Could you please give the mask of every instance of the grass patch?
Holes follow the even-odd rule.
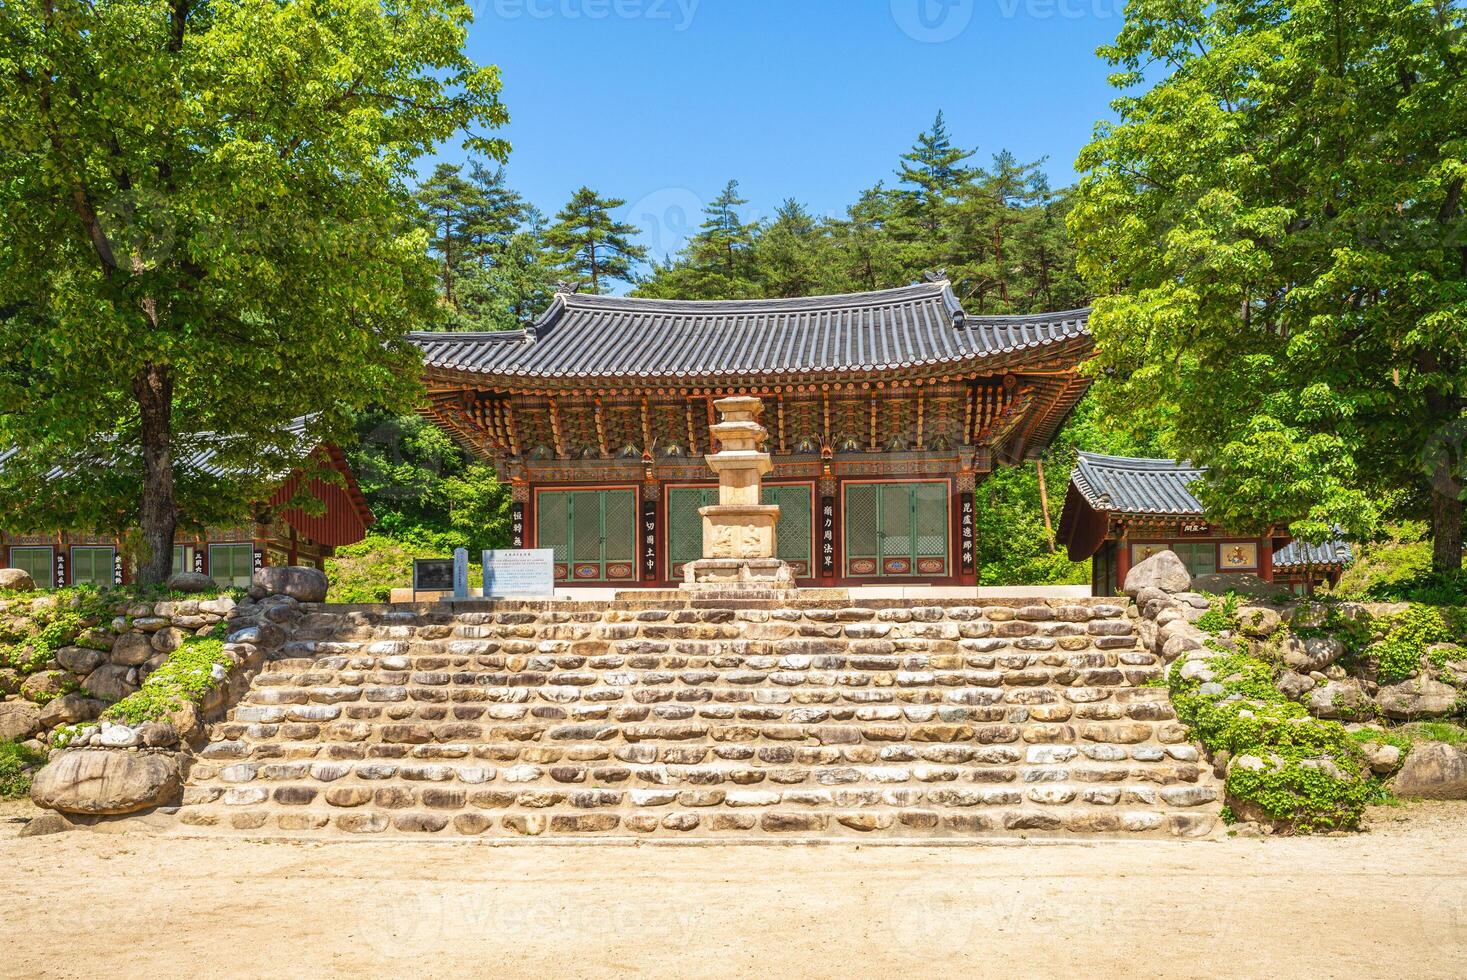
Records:
[[[103,714],[104,719],[135,725],[148,721],[160,720],[189,703],[198,704],[206,694],[222,682],[217,676],[216,666],[228,670],[231,663],[224,651],[222,624],[207,637],[189,636],[143,683],[139,690],[110,706]]]
[[[0,741],[0,799],[18,799],[27,796],[30,789],[31,779],[28,769],[42,765],[45,761],[45,756],[18,743],[9,741]]]

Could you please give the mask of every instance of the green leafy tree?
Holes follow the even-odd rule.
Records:
[[[566,274],[589,286],[591,293],[600,293],[604,282],[630,282],[634,279],[636,266],[647,259],[647,249],[632,241],[641,232],[634,225],[616,220],[611,212],[626,205],[625,200],[601,197],[589,187],[581,187],[556,217],[556,223],[545,232],[545,243],[553,254],[556,265]]]
[[[157,583],[168,576],[178,520],[248,519],[248,508],[298,456],[300,443],[285,423],[310,414],[309,438],[343,439],[365,400],[404,404],[414,393],[415,356],[401,335],[435,316],[434,272],[407,186],[413,163],[462,130],[497,127],[506,121],[497,69],[474,65],[463,54],[470,9],[449,0],[372,3],[156,0],[17,0],[0,5],[0,400],[0,444],[15,447],[0,485],[0,512],[7,527],[116,528],[124,513],[141,525],[140,580]],[[223,476],[192,472],[184,461],[203,444],[214,444]],[[469,145],[496,160],[508,150],[504,142],[473,134]]]
[[[1133,0],[1118,39],[1101,52],[1117,70],[1116,122],[1102,124],[1078,161],[1084,176],[1069,220],[1082,272],[1101,296],[1091,322],[1099,347],[1098,369],[1116,374],[1116,410],[1145,412],[1161,402],[1174,406],[1177,450],[1212,469],[1200,494],[1217,521],[1239,527],[1292,522],[1295,534],[1318,542],[1338,523],[1358,537],[1368,534],[1383,517],[1429,519],[1436,571],[1456,570],[1462,563],[1464,405],[1467,401],[1467,256],[1463,189],[1467,174],[1467,17],[1461,4],[1415,0],[1182,0]]]
[[[348,456],[367,501],[377,518],[374,533],[443,550],[464,547],[475,553],[486,548],[503,547],[508,541],[509,489],[496,480],[492,466],[469,458],[446,434],[419,416],[395,414],[380,408],[363,412],[356,423],[357,439]]]

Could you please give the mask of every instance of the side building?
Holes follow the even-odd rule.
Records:
[[[654,300],[559,293],[531,330],[499,333],[420,333],[412,337],[423,353],[433,420],[477,456],[492,462],[513,491],[513,546],[555,549],[557,579],[566,584],[664,587],[681,581],[684,564],[702,555],[701,507],[716,501],[716,482],[706,464],[715,398],[747,394],[763,398],[775,470],[765,478],[765,502],[779,504],[778,555],[793,566],[801,585],[922,583],[976,584],[974,491],[996,466],[1032,458],[1044,450],[1089,384],[1076,370],[1092,349],[1085,309],[1037,316],[967,316],[945,280],[875,292],[795,299],[702,302]]]
[[[1270,527],[1256,533],[1240,533],[1211,523],[1190,487],[1204,475],[1206,469],[1171,460],[1118,457],[1081,452],[1072,473],[1057,533],[1074,562],[1092,558],[1092,589],[1095,595],[1116,595],[1130,568],[1160,551],[1169,550],[1178,555],[1193,576],[1246,573],[1284,586],[1299,594],[1309,594],[1319,587],[1337,584],[1345,567],[1354,559],[1349,543],[1338,540],[1315,546],[1291,540],[1286,528]]]
[[[299,509],[275,510],[272,522],[197,531],[179,529],[173,548],[173,572],[192,571],[209,575],[222,587],[248,587],[255,570],[265,566],[299,565],[320,568],[337,547],[362,541],[374,517],[344,455],[336,446],[322,445],[312,450],[319,462],[343,477],[340,485],[299,469],[285,476],[269,500],[261,502],[270,511],[296,498],[304,480],[306,492],[325,505],[322,514],[309,514]],[[86,584],[101,587],[131,583],[135,572],[118,535],[66,530],[9,529],[0,529],[0,556],[8,566],[25,570],[41,588]],[[217,474],[211,452],[204,450],[184,462],[183,466]]]

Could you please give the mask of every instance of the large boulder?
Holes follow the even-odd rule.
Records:
[[[1397,796],[1446,800],[1467,800],[1467,751],[1444,743],[1425,743],[1413,748],[1392,785]]]
[[[1286,587],[1265,581],[1252,573],[1222,572],[1199,575],[1192,583],[1192,587],[1195,591],[1219,595],[1231,592],[1240,595],[1254,598],[1269,599],[1281,598],[1288,595],[1289,591]]]
[[[1389,719],[1401,720],[1445,716],[1453,711],[1460,694],[1453,686],[1423,675],[1395,684],[1382,686],[1377,693],[1376,700],[1382,711]]]
[[[171,591],[186,593],[201,593],[214,590],[217,586],[212,578],[202,573],[190,571],[184,571],[173,574],[167,581],[167,588]]]
[[[175,755],[163,754],[94,750],[64,752],[37,773],[32,782],[31,797],[37,805],[62,812],[97,815],[124,814],[164,804],[176,796],[181,786],[179,766]]]
[[[1174,552],[1168,550],[1160,552],[1131,568],[1125,579],[1123,591],[1133,599],[1144,589],[1150,588],[1173,594],[1188,591],[1192,586],[1191,577],[1183,563]]]
[[[32,576],[24,570],[13,568],[0,569],[0,591],[30,592],[35,590],[36,586]]]
[[[57,669],[49,669],[32,674],[26,678],[21,687],[21,696],[36,702],[44,702],[59,696],[65,692],[68,684],[72,683],[74,679],[68,671]]]
[[[82,683],[82,687],[94,697],[109,703],[119,701],[136,691],[139,687],[134,681],[135,669],[122,664],[107,664],[96,668]]]
[[[1359,681],[1352,679],[1330,681],[1313,689],[1309,694],[1308,707],[1311,714],[1322,719],[1363,719],[1372,717],[1375,712],[1375,705],[1364,691]]]
[[[255,587],[263,589],[269,594],[284,595],[301,602],[324,602],[329,588],[329,583],[324,573],[317,569],[298,566],[264,567],[255,572],[252,583]]]
[[[29,738],[41,730],[41,710],[39,706],[28,701],[13,701],[0,702],[0,741],[21,741]]]
[[[1333,635],[1301,637],[1290,635],[1284,643],[1282,652],[1284,663],[1293,670],[1305,673],[1323,670],[1343,656],[1346,651],[1343,643]]]
[[[1247,636],[1258,639],[1268,638],[1278,631],[1282,624],[1282,618],[1277,610],[1266,606],[1247,605],[1239,608],[1236,614],[1241,631]]]
[[[136,666],[145,662],[156,652],[153,648],[149,634],[136,631],[131,631],[120,635],[111,650],[108,659],[114,664],[128,666]]]
[[[102,702],[85,696],[79,693],[71,693],[51,701],[42,709],[40,717],[42,726],[47,730],[68,724],[96,719],[106,707]]]
[[[77,646],[67,646],[58,649],[55,655],[57,661],[63,667],[75,674],[84,676],[106,661],[107,657],[105,652],[87,647]]]

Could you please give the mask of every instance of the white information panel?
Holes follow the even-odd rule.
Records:
[[[484,551],[482,557],[484,580],[484,598],[553,597],[555,588],[554,573],[554,549],[535,549],[531,550],[506,550]]]

